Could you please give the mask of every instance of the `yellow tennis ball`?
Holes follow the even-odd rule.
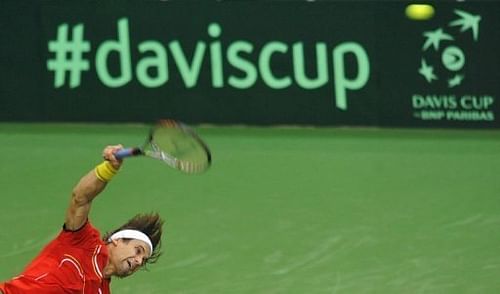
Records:
[[[411,4],[406,7],[405,13],[408,18],[412,20],[427,20],[433,17],[435,11],[432,5],[424,4]]]

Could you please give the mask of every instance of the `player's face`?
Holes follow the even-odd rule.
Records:
[[[116,271],[114,275],[121,277],[125,277],[130,275],[137,271],[141,267],[146,263],[147,258],[150,254],[148,245],[142,241],[133,239],[128,241],[124,241],[120,238],[116,243],[116,247],[114,248],[112,256],[110,255],[111,262],[113,262]]]

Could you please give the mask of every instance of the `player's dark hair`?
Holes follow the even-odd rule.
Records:
[[[139,214],[135,216],[126,223],[114,231],[108,232],[104,235],[103,240],[107,243],[110,236],[119,231],[129,229],[136,230],[140,231],[148,236],[152,243],[154,249],[150,257],[146,259],[146,263],[151,264],[155,263],[158,259],[162,253],[161,250],[161,246],[162,226],[164,222],[160,217],[158,213],[152,213],[148,214]]]

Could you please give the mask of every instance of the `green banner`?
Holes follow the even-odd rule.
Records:
[[[173,117],[191,123],[410,126],[457,127],[498,127],[498,86],[499,44],[498,36],[500,4],[486,2],[464,3],[442,3],[433,7],[434,17],[427,20],[411,20],[405,12],[408,3],[384,3],[383,7],[372,2],[223,2],[199,3],[119,1],[101,3],[96,1],[78,2],[58,1],[42,2],[30,6],[22,1],[5,3],[0,15],[4,40],[0,62],[2,75],[0,120],[21,121],[149,121],[164,117]],[[11,17],[17,10],[26,12],[17,18]],[[413,13],[418,18],[423,14],[417,10]]]

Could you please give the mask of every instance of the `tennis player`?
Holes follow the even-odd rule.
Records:
[[[131,219],[121,227],[100,237],[100,232],[87,220],[93,199],[100,194],[119,169],[122,163],[114,157],[114,153],[123,147],[119,145],[105,147],[103,153],[104,161],[82,178],[73,190],[66,217],[62,230],[56,238],[48,244],[34,260],[27,266],[22,274],[10,280],[0,284],[0,293],[7,294],[49,294],[66,293],[105,294],[110,293],[111,276],[124,277],[131,275],[146,264],[156,262],[160,254],[161,239],[163,222],[158,214],[140,214]]]

